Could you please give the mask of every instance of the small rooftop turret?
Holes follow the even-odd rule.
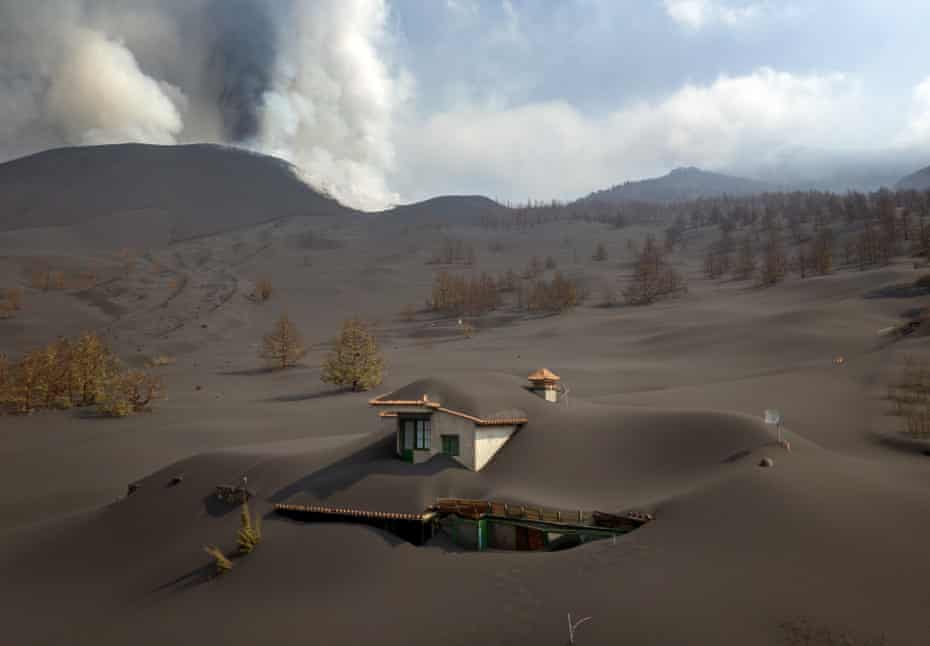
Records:
[[[561,378],[547,368],[542,368],[535,371],[527,377],[531,384],[530,390],[547,401],[557,403],[561,389],[559,385]]]

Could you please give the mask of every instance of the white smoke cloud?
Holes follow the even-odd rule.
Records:
[[[386,35],[387,8],[382,0],[325,0],[300,4],[284,40],[284,47],[270,91],[266,92],[261,131],[257,146],[295,162],[312,184],[326,188],[342,201],[364,208],[376,209],[398,201],[398,196],[387,188],[386,175],[394,165],[393,129],[396,115],[408,95],[409,85],[402,75],[392,75],[382,56]]]
[[[909,117],[903,132],[898,137],[896,143],[903,146],[915,145],[920,146],[930,146],[930,77],[927,77],[913,89]]]
[[[387,7],[385,0],[139,0],[44,0],[40,2],[0,1],[0,161],[54,146],[130,142],[165,144],[195,142],[233,143],[294,161],[307,180],[352,206],[378,209],[398,200],[385,180],[394,163],[393,124],[411,87],[404,72],[394,73],[388,63]]]
[[[82,28],[73,28],[67,37],[73,41],[66,46],[69,54],[52,74],[45,105],[49,121],[63,132],[67,142],[73,144],[105,144],[129,141],[158,144],[173,144],[184,126],[176,101],[180,106],[186,101],[179,89],[152,79],[142,72],[133,54],[120,43],[109,39],[102,33]]]
[[[408,172],[404,189],[409,197],[426,197],[417,190],[422,184],[434,190],[481,191],[492,187],[511,199],[540,198],[568,198],[616,183],[619,178],[643,177],[664,172],[677,165],[695,165],[712,169],[753,163],[792,145],[826,145],[859,129],[851,116],[857,113],[861,93],[857,83],[841,75],[813,75],[799,76],[764,68],[746,76],[722,76],[709,85],[688,85],[658,101],[632,104],[600,116],[588,116],[564,101],[532,103],[513,107],[467,106],[431,116],[417,133],[409,133],[402,158]],[[449,179],[475,182],[472,186],[450,184]],[[848,131],[838,130],[845,123]]]

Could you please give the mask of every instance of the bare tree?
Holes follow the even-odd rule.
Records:
[[[756,268],[756,261],[750,236],[747,234],[742,240],[740,244],[735,270],[735,274],[738,279],[745,280],[751,278]]]
[[[759,278],[761,284],[765,286],[770,286],[779,282],[784,279],[786,267],[786,256],[783,242],[780,234],[774,230],[771,230],[765,244]]]
[[[627,303],[633,305],[648,305],[661,297],[684,289],[683,281],[677,271],[667,263],[659,246],[651,235],[645,239],[642,251],[635,265],[633,277],[624,292],[624,296]]]
[[[812,261],[814,270],[819,274],[823,275],[831,272],[833,264],[833,234],[831,229],[827,228],[822,228],[818,232],[813,244],[812,255]]]
[[[273,366],[282,369],[296,365],[297,361],[303,357],[306,353],[300,333],[287,314],[282,314],[271,332],[264,336],[260,356]]]

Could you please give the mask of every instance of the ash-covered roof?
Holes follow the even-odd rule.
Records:
[[[413,382],[392,392],[382,395],[371,400],[372,405],[413,404],[469,417],[478,423],[499,422],[526,423],[527,417],[525,410],[519,406],[527,395],[525,389],[509,384],[502,386],[483,379],[472,382],[463,383],[434,378],[425,378]]]

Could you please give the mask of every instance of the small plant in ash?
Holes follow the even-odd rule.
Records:
[[[237,545],[240,553],[245,554],[251,553],[258,545],[262,541],[262,537],[260,525],[260,519],[257,515],[254,520],[252,519],[247,501],[242,504],[240,516],[240,527],[237,534]]]
[[[273,294],[274,290],[273,286],[270,280],[266,278],[264,278],[257,281],[255,289],[255,297],[258,302],[265,302],[269,300]]]
[[[148,410],[150,405],[153,401],[164,397],[164,388],[161,380],[143,371],[135,370],[128,370],[117,374],[111,377],[104,386],[101,400],[98,406],[98,411],[102,414],[112,417],[125,417],[131,414]]]
[[[152,368],[174,365],[176,362],[176,358],[172,356],[161,354],[150,357],[146,362],[146,366]]]
[[[471,323],[460,319],[459,324],[460,331],[463,336],[467,338],[471,338],[474,334],[476,330],[475,326]]]
[[[415,320],[417,312],[415,306],[408,304],[403,307],[400,313],[401,319],[405,322],[412,322]]]
[[[217,546],[208,545],[203,548],[205,552],[213,558],[213,575],[218,576],[227,572],[232,569],[233,565],[231,561],[226,556]]]

